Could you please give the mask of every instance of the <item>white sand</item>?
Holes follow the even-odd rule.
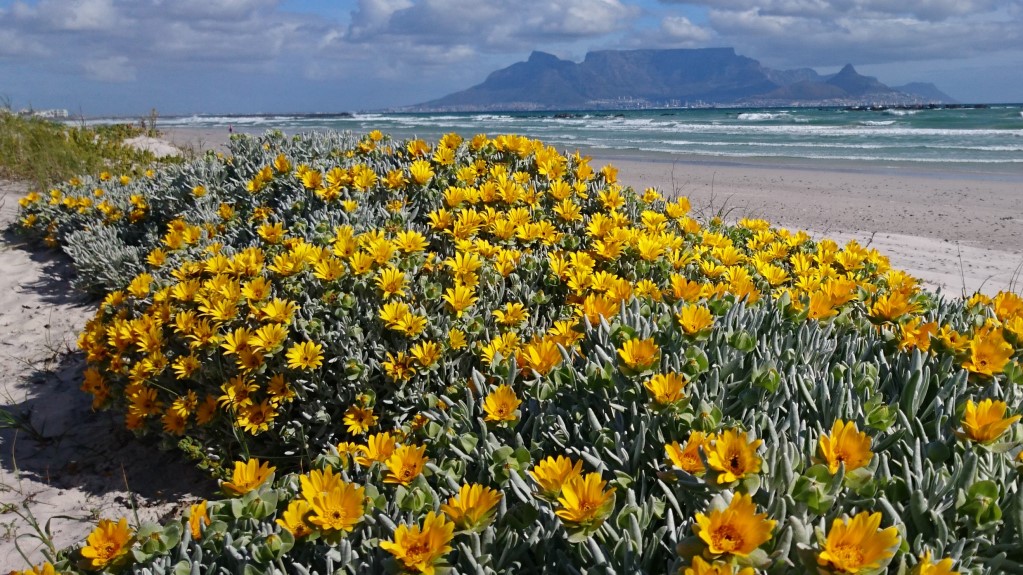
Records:
[[[162,158],[182,155],[182,150],[167,140],[145,136],[139,136],[137,137],[124,140],[124,144],[142,151],[148,151],[158,158]]]
[[[70,287],[67,279],[72,271],[56,253],[27,247],[20,238],[7,230],[0,247],[0,408],[17,418],[15,427],[0,424],[0,528],[0,572],[26,567],[18,547],[34,562],[42,561],[41,544],[26,521],[17,515],[31,513],[42,528],[51,519],[52,538],[58,548],[81,542],[100,518],[116,519],[124,515],[134,522],[133,506],[142,520],[154,520],[178,513],[182,507],[216,488],[176,452],[160,452],[156,447],[138,442],[109,412],[93,413],[89,396],[79,390],[85,359],[76,350],[77,334],[95,310],[95,304],[83,300]],[[18,199],[27,191],[23,185],[0,181],[0,229],[6,229],[15,217]]]

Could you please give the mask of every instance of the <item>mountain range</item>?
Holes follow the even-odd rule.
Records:
[[[821,75],[812,69],[774,70],[754,59],[736,54],[734,48],[707,48],[703,49],[613,50],[590,52],[580,64],[535,50],[527,60],[493,72],[480,84],[432,101],[409,107],[405,111],[550,110],[614,109],[720,105],[753,106],[844,105],[917,105],[955,102],[932,84],[914,83],[891,88],[872,77],[861,75],[850,64],[834,75]]]

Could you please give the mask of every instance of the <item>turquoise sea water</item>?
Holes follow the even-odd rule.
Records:
[[[1023,174],[1023,105],[994,105],[984,108],[932,109],[909,110],[895,109],[876,111],[829,108],[749,109],[686,109],[609,112],[465,113],[427,114],[367,113],[350,116],[310,115],[197,116],[160,118],[160,126],[171,128],[228,129],[250,133],[276,128],[289,134],[322,129],[350,130],[363,133],[375,128],[400,138],[416,136],[431,139],[452,131],[463,135],[513,133],[535,137],[564,149],[581,149],[609,155],[660,155],[759,161],[834,162],[915,164],[922,168],[963,164],[963,168]]]

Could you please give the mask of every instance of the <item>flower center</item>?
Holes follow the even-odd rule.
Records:
[[[742,548],[743,543],[743,539],[739,533],[730,525],[724,525],[715,530],[711,537],[715,547],[723,553],[729,553]]]
[[[741,459],[740,455],[737,451],[733,451],[730,455],[730,457],[728,461],[729,469],[734,472],[742,471],[741,463]]]
[[[844,569],[853,568],[857,568],[863,565],[864,561],[863,550],[859,546],[850,544],[838,545],[834,550],[830,550],[829,553],[835,560],[836,566]]]
[[[408,560],[405,564],[414,564],[423,562],[429,553],[429,546],[424,542],[416,542],[408,547],[406,553]]]

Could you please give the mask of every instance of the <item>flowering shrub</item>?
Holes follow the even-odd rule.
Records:
[[[699,222],[688,215],[688,201],[621,187],[615,170],[517,136],[394,142],[376,131],[360,139],[348,134],[235,137],[229,158],[212,155],[139,181],[83,180],[22,199],[22,228],[62,247],[105,298],[78,341],[89,361],[82,386],[100,407],[122,411],[128,428],[174,441],[223,478],[228,499],[196,505],[184,521],[130,536],[116,523],[102,524],[84,547],[58,558],[58,568],[119,569],[184,572],[198,565],[229,571],[481,572],[881,573],[1004,572],[1020,568],[1023,501],[1020,413],[1023,408],[1023,299],[1010,293],[950,302],[925,292],[876,251],[775,228],[760,220]]]

